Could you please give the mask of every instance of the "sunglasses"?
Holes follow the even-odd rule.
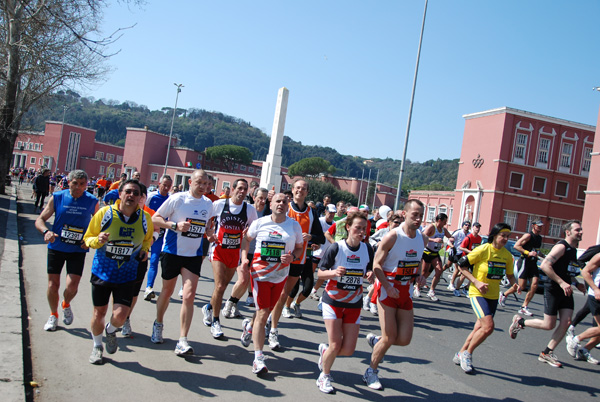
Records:
[[[402,223],[399,221],[393,221],[394,224],[396,224],[400,225]]]
[[[140,196],[140,192],[137,190],[128,189],[124,190],[125,193],[129,195],[129,194],[133,194],[135,196]]]

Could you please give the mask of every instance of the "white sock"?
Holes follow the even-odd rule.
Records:
[[[255,359],[256,359],[263,356],[263,351],[261,350],[255,350]]]
[[[187,337],[180,337],[179,340],[180,343],[187,345],[188,342]]]
[[[102,346],[102,333],[98,334],[100,335],[93,335],[92,333],[92,336],[94,344],[95,347],[100,346]]]
[[[111,321],[110,323],[110,320],[106,326],[106,332],[110,334],[114,333],[117,329],[117,327],[113,326]]]

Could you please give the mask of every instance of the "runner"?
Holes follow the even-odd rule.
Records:
[[[299,223],[286,215],[289,207],[287,197],[280,193],[274,195],[271,202],[272,214],[261,218],[253,222],[242,242],[241,260],[244,268],[250,267],[252,279],[252,290],[256,306],[256,312],[252,319],[245,319],[242,324],[243,331],[241,338],[242,345],[248,347],[251,338],[254,344],[255,356],[252,369],[253,373],[260,374],[268,371],[264,361],[263,349],[266,335],[265,328],[269,315],[282,295],[290,268],[289,264],[303,253],[305,245],[301,227]],[[249,259],[248,251],[250,243],[256,239],[256,244],[251,265]]]
[[[147,253],[150,248],[154,228],[149,215],[141,210],[138,205],[141,195],[141,189],[138,180],[122,181],[120,188],[121,199],[114,205],[103,207],[93,217],[84,237],[86,245],[96,250],[92,267],[92,297],[94,308],[91,324],[91,329],[94,346],[89,361],[93,364],[103,364],[102,332],[106,333],[106,352],[113,355],[118,349],[116,330],[123,325],[129,312],[132,298],[132,288],[138,272],[138,263],[147,259]],[[105,325],[105,318],[112,293],[113,305],[110,321]]]
[[[204,317],[203,322],[206,326],[210,326],[211,333],[214,338],[220,338],[223,334],[219,318],[223,295],[240,262],[240,248],[244,232],[253,221],[257,219],[256,209],[245,201],[248,189],[248,182],[244,179],[238,179],[233,182],[233,189],[230,194],[230,198],[220,199],[213,203],[212,214],[216,221],[215,234],[207,239],[212,243],[209,253],[213,269],[214,289],[210,302],[202,307]],[[229,317],[232,313],[232,303],[228,303],[223,314]]]
[[[532,223],[531,231],[523,235],[515,244],[514,248],[522,254],[518,261],[518,267],[522,267],[519,277],[519,285],[523,290],[526,286],[529,279],[531,283],[529,290],[526,295],[523,303],[518,313],[528,316],[534,315],[529,311],[528,306],[535,294],[538,287],[539,277],[539,272],[537,263],[539,254],[539,249],[542,244],[542,237],[540,234],[543,227],[543,222],[539,220]],[[514,293],[514,289],[512,288],[500,294],[499,303],[504,308],[506,299],[509,295]]]
[[[426,278],[430,275],[432,266],[435,271],[427,296],[434,302],[439,300],[435,293],[435,289],[440,279],[443,272],[442,264],[439,252],[444,244],[443,241],[444,237],[451,238],[449,231],[445,228],[448,218],[446,214],[440,213],[435,218],[435,223],[431,223],[423,230],[423,234],[429,237],[429,241],[424,250],[421,267],[422,271],[421,274]],[[420,297],[420,288],[418,284],[414,285],[414,297]]]
[[[546,330],[551,330],[556,328],[548,345],[539,355],[538,360],[547,363],[553,367],[563,367],[553,351],[565,335],[570,323],[574,305],[572,286],[576,286],[581,291],[585,293],[585,287],[574,278],[578,273],[576,257],[577,249],[583,233],[580,221],[576,220],[570,220],[563,227],[565,234],[565,239],[558,242],[543,261],[541,267],[543,271],[549,278],[545,286],[544,299],[544,318],[526,320],[517,314],[513,318],[509,331],[511,338],[515,339],[519,331],[527,327]],[[560,321],[557,327],[557,313]]]
[[[463,256],[463,251],[459,249],[464,238],[469,234],[469,230],[471,227],[471,221],[464,221],[460,229],[455,230],[451,235],[454,240],[450,240],[452,247],[449,251],[449,257],[444,267],[444,270],[449,269],[454,263],[454,270],[449,284],[448,285],[448,290],[453,291],[454,296],[459,297],[461,296],[460,290],[465,276],[460,275],[461,271],[457,264],[458,260]],[[465,291],[462,292],[466,296],[469,294]],[[458,283],[455,280],[460,276]]]
[[[574,331],[576,326],[588,316],[591,312],[590,308],[588,303],[585,303],[575,315],[567,331],[567,337],[574,337]],[[594,256],[600,252],[600,244],[592,246],[590,246],[584,253],[579,256],[578,261],[581,266],[585,266]],[[592,325],[596,326],[597,325],[594,319],[592,319]],[[600,345],[595,347],[600,348]],[[588,289],[589,292],[589,286]]]
[[[147,286],[144,295],[144,300],[149,301],[155,297],[155,293],[153,289],[155,280],[158,272],[158,265],[163,244],[164,236],[166,229],[161,228],[151,248],[149,268],[147,276]],[[163,175],[160,179],[157,191],[149,193],[145,205],[156,212],[162,204],[168,199],[170,190],[173,183],[172,178],[168,175]]]
[[[328,336],[328,344],[321,343],[318,348],[319,356],[318,368],[321,372],[316,382],[321,392],[328,393],[334,392],[331,382],[330,370],[337,356],[351,356],[355,350],[359,332],[361,304],[363,289],[363,276],[373,283],[372,269],[373,251],[370,245],[362,241],[367,231],[367,220],[361,212],[349,213],[346,219],[346,227],[348,234],[348,238],[331,245],[321,259],[318,275],[319,280],[328,280],[323,296],[323,317]]]
[[[371,333],[367,335],[367,341],[373,349],[369,366],[363,376],[363,380],[370,389],[383,389],[378,377],[378,367],[388,349],[393,345],[405,346],[409,344],[412,338],[414,323],[413,303],[410,297],[410,286],[415,279],[422,286],[426,279],[419,275],[419,265],[425,245],[429,240],[419,229],[423,218],[424,206],[420,200],[411,199],[407,201],[402,212],[405,221],[397,228],[389,232],[380,243],[374,259],[373,270],[376,277],[376,289],[378,301],[379,319],[382,332],[382,336],[378,337]]]
[[[464,276],[470,280],[469,295],[471,305],[477,318],[474,327],[460,350],[453,358],[453,362],[461,367],[466,374],[473,373],[472,358],[473,351],[486,340],[494,332],[494,317],[497,307],[500,290],[500,281],[505,275],[520,294],[521,288],[517,285],[513,272],[514,267],[512,254],[505,247],[511,232],[511,227],[504,223],[498,223],[493,227],[488,236],[488,243],[470,251],[460,259],[458,264]],[[468,240],[464,239],[463,244]]]
[[[204,170],[200,169],[194,171],[189,181],[189,190],[171,195],[160,207],[152,219],[156,226],[167,229],[165,236],[161,261],[163,285],[156,304],[157,312],[151,339],[152,343],[163,343],[163,318],[167,309],[177,281],[177,277],[181,274],[183,285],[183,295],[180,316],[180,337],[174,352],[179,356],[193,354],[193,349],[188,343],[187,337],[193,317],[194,301],[202,263],[202,237],[205,231],[211,232],[206,229],[212,217],[212,202],[204,196],[209,184],[209,178]]]
[[[83,241],[83,236],[92,217],[99,209],[98,200],[86,191],[88,175],[82,170],[72,170],[69,175],[69,189],[55,192],[44,209],[35,222],[36,229],[42,233],[45,241],[48,245],[48,255],[47,262],[48,282],[47,297],[51,313],[50,317],[44,327],[45,331],[56,331],[58,316],[59,293],[61,272],[66,261],[67,269],[66,284],[61,305],[63,312],[63,321],[64,325],[70,325],[74,318],[70,304],[77,293],[83,270],[86,254],[88,250]],[[51,231],[46,227],[46,223],[51,217],[55,214],[54,222]]]

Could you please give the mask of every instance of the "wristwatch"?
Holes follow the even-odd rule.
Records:
[[[49,233],[49,229],[45,229],[42,234],[45,235],[48,231]]]
[[[177,224],[176,222],[172,222],[171,227],[172,230],[176,231],[177,229]]]

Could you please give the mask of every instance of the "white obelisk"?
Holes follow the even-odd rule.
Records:
[[[261,175],[261,186],[270,190],[275,186],[275,192],[279,192],[281,185],[281,167],[282,157],[281,155],[283,140],[289,93],[288,88],[283,87],[279,89],[277,101],[269,151],[265,162],[263,163]]]

